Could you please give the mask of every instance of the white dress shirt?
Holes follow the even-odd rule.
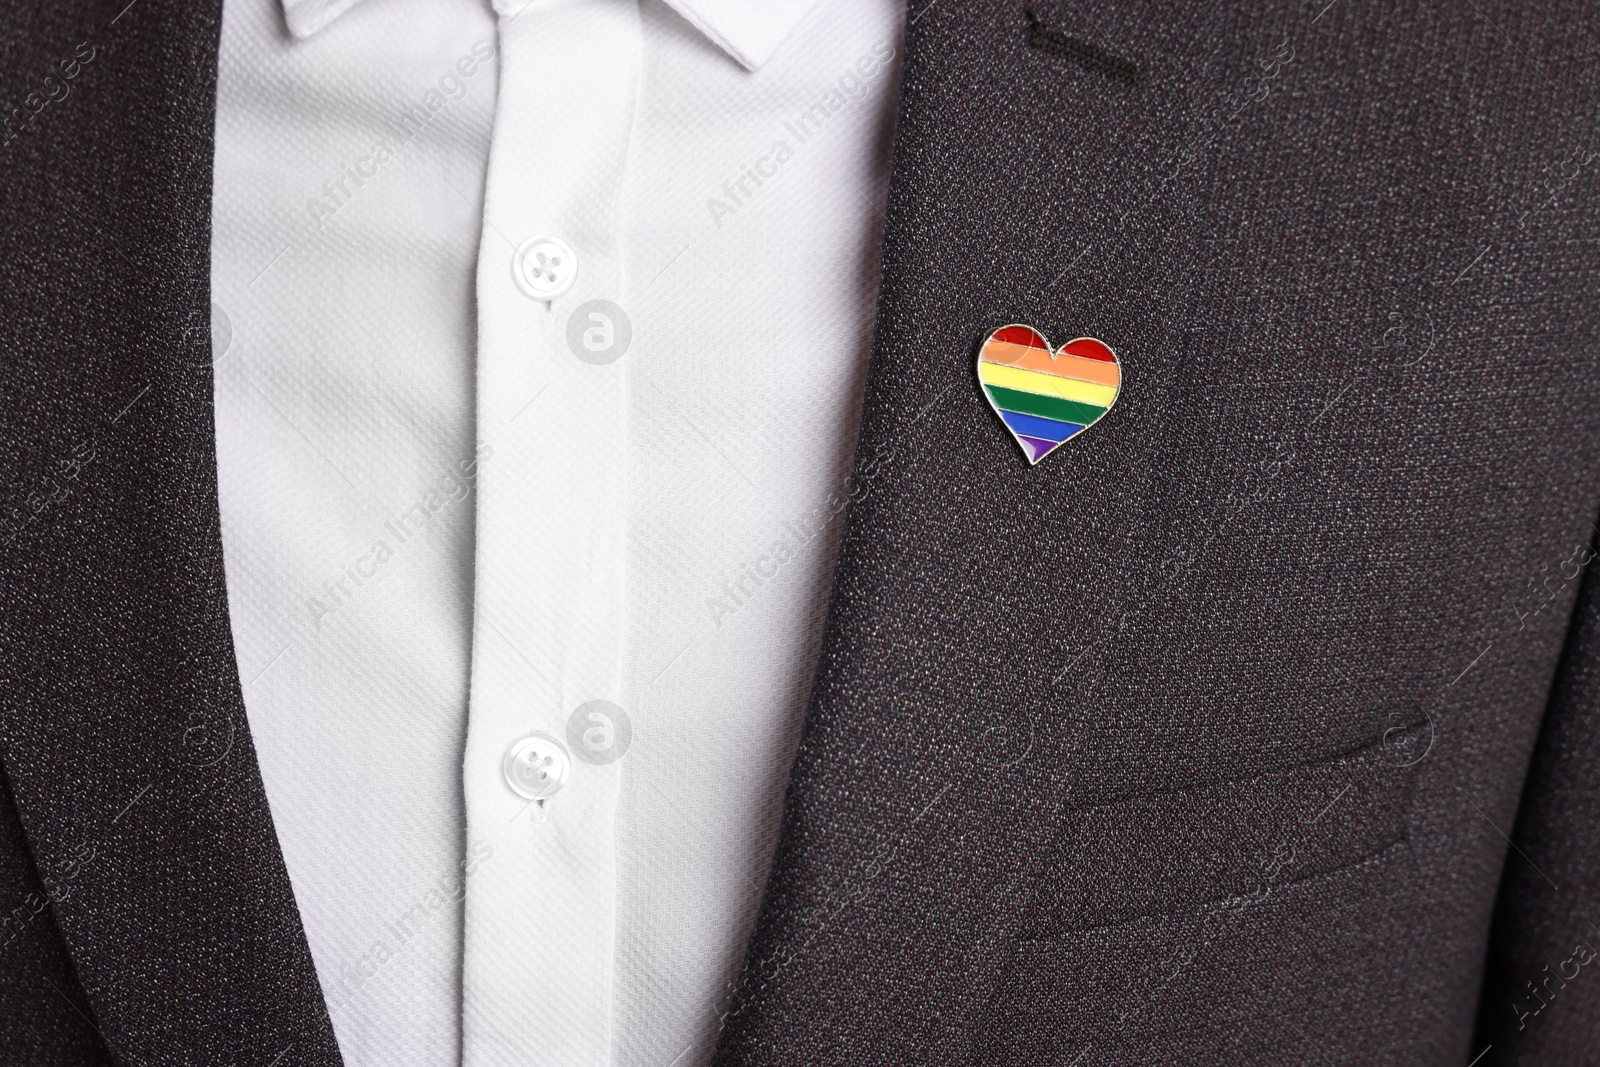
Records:
[[[708,1061],[761,896],[813,670],[872,322],[903,12],[892,0],[282,0],[226,0],[219,73],[212,270],[220,495],[230,608],[247,708],[275,822],[342,1053],[352,1067],[556,1064],[577,1067],[692,1067]]]

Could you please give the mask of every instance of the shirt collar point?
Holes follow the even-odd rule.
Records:
[[[283,0],[282,7],[286,25],[291,35],[298,40],[306,39],[320,31],[356,4],[359,0]]]
[[[768,61],[807,13],[815,6],[817,0],[667,0],[668,4],[709,40],[748,71],[755,72]]]

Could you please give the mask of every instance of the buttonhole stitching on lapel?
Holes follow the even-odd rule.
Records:
[[[1027,44],[1031,47],[1070,59],[1086,68],[1131,84],[1143,82],[1144,74],[1136,64],[1108,53],[1101,49],[1043,25],[1033,10],[1024,9],[1028,24]]]

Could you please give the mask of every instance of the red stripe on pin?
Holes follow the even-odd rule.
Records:
[[[1091,337],[1080,337],[1064,345],[1062,351],[1075,356],[1113,363],[1117,362],[1113,351],[1101,341]]]
[[[1048,351],[1049,347],[1042,336],[1036,331],[1026,326],[1014,325],[996,331],[989,340],[1041,349]]]

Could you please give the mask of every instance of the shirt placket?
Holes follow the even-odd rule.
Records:
[[[463,975],[463,1063],[467,1066],[546,1064],[599,1067],[609,1064],[616,879],[614,821],[618,795],[618,767],[585,759],[569,740],[568,721],[586,701],[616,699],[621,674],[626,496],[626,361],[607,357],[605,346],[626,330],[617,214],[637,92],[640,40],[638,5],[607,0],[496,1],[501,47],[500,84],[478,264],[479,353],[477,399],[479,458],[474,642],[464,784],[468,826]]]

